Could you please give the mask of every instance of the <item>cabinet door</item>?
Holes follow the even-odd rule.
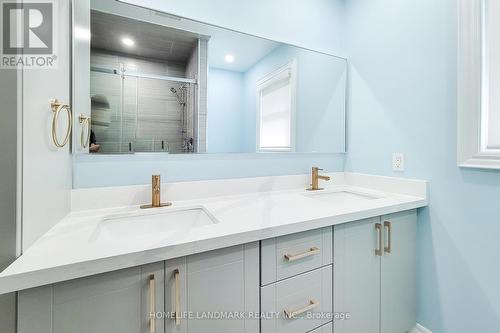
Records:
[[[384,253],[382,261],[381,278],[381,332],[386,333],[399,333],[406,332],[414,328],[416,321],[416,227],[417,219],[416,210],[399,213],[381,217],[384,225]]]
[[[180,321],[176,322],[175,315],[166,319],[166,333],[259,333],[259,320],[246,317],[237,317],[241,314],[258,313],[259,309],[259,248],[258,243],[247,244],[203,253],[186,257],[184,261],[177,259],[166,262],[166,312],[176,312],[176,306],[181,315]]]
[[[155,332],[160,333],[164,331],[163,319],[150,320],[150,311],[163,312],[164,305],[164,262],[157,263],[84,278],[28,290],[20,292],[18,301],[19,333],[138,333]],[[150,323],[155,325],[153,330]]]
[[[380,265],[381,257],[375,254],[375,249],[379,248],[379,234],[382,230],[376,229],[376,225],[381,223],[379,217],[334,226],[334,312],[348,315],[345,320],[338,319],[334,321],[334,333],[350,333],[354,332],[373,333],[379,333],[380,303]]]

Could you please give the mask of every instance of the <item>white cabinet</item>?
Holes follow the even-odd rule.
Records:
[[[349,333],[353,332],[376,333],[402,333],[411,330],[416,324],[416,282],[415,278],[416,260],[416,210],[335,226],[334,231],[334,312],[339,313],[346,313],[348,319],[334,321],[334,333]]]

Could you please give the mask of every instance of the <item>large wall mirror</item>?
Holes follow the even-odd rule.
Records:
[[[309,153],[337,153],[345,151],[345,108],[347,68],[346,59],[193,21],[111,0],[88,1],[84,0],[74,7],[74,77],[73,98],[75,121],[74,151],[96,154],[162,153],[166,154],[290,152]]]

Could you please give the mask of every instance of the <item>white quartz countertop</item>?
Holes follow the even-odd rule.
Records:
[[[288,234],[324,227],[426,206],[427,198],[421,192],[413,195],[394,193],[394,183],[385,190],[375,189],[341,182],[341,184],[327,187],[324,192],[346,192],[356,194],[331,201],[316,198],[303,188],[258,192],[174,201],[172,206],[150,210],[142,210],[136,205],[73,212],[57,224],[0,274],[0,294],[135,266]],[[139,232],[121,230],[120,235],[104,232],[103,223],[106,218],[118,214],[155,214],[192,207],[202,208],[216,219],[218,223],[190,228],[167,230],[143,230]]]

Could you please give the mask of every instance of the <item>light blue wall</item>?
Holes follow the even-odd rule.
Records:
[[[151,173],[160,173],[165,181],[174,181],[221,178],[308,173],[312,165],[319,165],[330,171],[338,171],[343,169],[344,156],[340,155],[316,155],[299,154],[294,156],[269,154],[263,155],[223,155],[213,154],[200,156],[154,156],[148,155],[126,156],[81,156],[74,159],[73,185],[75,188],[149,183]],[[247,1],[243,0],[216,0],[212,1],[186,0],[143,0],[135,2],[142,6],[150,6],[171,13],[269,38],[300,45],[310,48],[341,55],[342,46],[341,41],[343,25],[343,0],[311,0],[306,2],[279,0],[270,2],[266,0]],[[311,17],[314,17],[314,25],[310,25]],[[283,14],[282,8],[287,8],[286,15]]]
[[[345,105],[346,63],[344,59],[337,58],[295,47],[284,45],[277,48],[263,58],[245,73],[245,133],[247,150],[255,149],[257,121],[256,115],[257,105],[257,83],[271,73],[286,65],[292,61],[296,62],[297,69],[296,104],[296,152],[336,153],[345,151],[345,116],[344,109]]]
[[[491,333],[500,332],[500,172],[458,169],[456,160],[457,94],[457,43],[457,0],[350,0],[345,2],[347,14],[347,49],[351,64],[349,78],[350,84],[347,170],[386,175],[425,179],[430,180],[430,206],[419,213],[418,234],[419,264],[418,268],[419,322],[435,333]],[[404,152],[406,156],[406,173],[393,173],[391,167],[391,156],[392,152]]]
[[[327,170],[336,171],[343,171],[344,155],[298,154],[282,154],[278,153],[260,154],[212,154],[190,155],[173,155],[167,158],[160,153],[154,154],[118,155],[100,155],[96,156],[80,155],[75,158],[73,173],[79,176],[74,178],[74,188],[81,188],[147,184],[151,183],[151,174],[161,174],[163,182],[177,182],[216,179],[285,175],[292,174],[304,174],[310,172],[311,166],[319,165]]]
[[[245,152],[244,137],[241,129],[245,127],[244,118],[244,73],[214,68],[209,68],[208,83],[208,95],[207,99],[208,103],[207,130],[207,153],[241,152]]]

